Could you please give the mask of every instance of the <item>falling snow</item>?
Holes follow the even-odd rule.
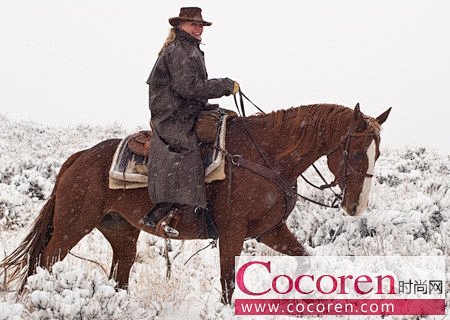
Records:
[[[209,242],[205,241],[173,241],[169,255],[173,262],[170,280],[166,278],[167,266],[164,254],[165,242],[151,235],[141,234],[138,245],[138,256],[131,272],[129,292],[114,289],[114,282],[107,277],[112,250],[99,232],[93,231],[74,248],[65,260],[56,264],[52,273],[42,269],[28,279],[26,294],[16,301],[14,288],[6,288],[2,274],[0,278],[0,320],[15,319],[232,319],[232,308],[219,303],[219,260],[217,248],[208,249],[195,256],[185,265],[190,256]],[[382,150],[382,155],[377,162],[367,212],[361,217],[350,217],[337,210],[319,207],[310,203],[299,201],[288,221],[289,227],[312,255],[449,255],[450,231],[450,156],[437,153],[422,147],[409,147],[404,149]],[[131,132],[117,126],[95,127],[86,125],[67,128],[50,127],[28,122],[15,122],[0,116],[0,240],[0,258],[14,249],[23,238],[45,200],[51,193],[56,175],[61,165],[70,154],[93,145],[104,139],[122,137]],[[299,192],[320,201],[330,202],[334,199],[330,192],[318,193],[299,180]],[[255,241],[246,241],[243,250],[244,255],[278,254]],[[320,184],[313,171],[307,171],[307,176]],[[322,158],[317,165],[326,172],[325,163]],[[331,173],[325,175],[331,180]]]

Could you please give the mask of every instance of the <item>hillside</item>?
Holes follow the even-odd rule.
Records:
[[[169,255],[173,261],[171,279],[166,279],[165,241],[150,235],[141,234],[138,246],[138,257],[132,270],[129,292],[114,290],[104,271],[110,269],[111,249],[99,232],[93,231],[72,250],[72,255],[56,265],[52,274],[42,270],[28,279],[30,293],[15,301],[14,292],[5,289],[3,275],[0,279],[0,320],[13,319],[171,319],[230,319],[233,311],[219,303],[219,268],[218,249],[208,249],[201,252],[184,265],[191,255],[208,244],[208,241],[172,241],[172,250]],[[287,223],[299,238],[313,255],[444,255],[448,257],[450,253],[450,156],[440,154],[423,147],[409,147],[401,149],[384,150],[376,165],[374,183],[367,212],[360,218],[345,216],[341,211],[323,208],[300,200]],[[44,126],[36,123],[15,121],[0,116],[0,259],[13,250],[23,238],[53,187],[58,170],[67,157],[76,151],[87,148],[104,139],[122,137],[131,132],[114,125],[105,127],[81,126],[65,128]],[[328,202],[333,198],[329,192],[319,193],[298,180],[300,193]],[[277,254],[254,241],[246,241],[243,254]],[[313,171],[308,171],[307,176],[320,183]],[[319,163],[319,167],[326,168],[323,159]],[[75,255],[97,261],[93,262],[81,259]]]

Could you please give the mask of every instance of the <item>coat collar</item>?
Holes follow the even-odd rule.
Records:
[[[202,42],[201,41],[195,38],[188,33],[184,31],[177,28],[175,32],[176,32],[176,37],[181,40],[183,41],[187,41],[198,45]]]

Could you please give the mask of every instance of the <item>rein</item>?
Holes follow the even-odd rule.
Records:
[[[239,92],[239,97],[241,108],[242,116],[246,117],[245,116],[245,109],[243,99],[244,98],[254,106],[257,110],[263,114],[265,114],[265,112],[254,103],[239,89],[238,94]],[[233,96],[236,107],[239,114],[240,115],[241,115],[239,109],[236,97],[236,95]]]
[[[289,190],[285,187],[289,185],[282,177],[278,175],[273,167],[257,143],[246,124],[245,119],[241,118],[247,134],[250,138],[261,156],[269,168],[263,171],[271,170],[272,174],[260,174],[261,170],[256,172],[272,181],[277,180],[282,181],[281,185],[275,182],[285,194],[286,198],[292,197],[292,193],[302,199],[320,206],[336,209],[340,207],[335,203],[339,200],[342,200],[342,193],[338,194],[331,188],[339,183],[337,182],[327,183],[323,176],[313,163],[314,168],[325,184],[325,185],[318,187],[305,178],[303,174],[301,176],[307,183],[318,189],[323,191],[324,189],[329,188],[334,193],[335,197],[331,205],[326,204],[312,199],[301,194],[296,191]],[[245,108],[243,98],[247,100],[263,114],[267,114],[254,103],[239,89],[239,97],[241,113],[238,106],[236,95],[233,96],[238,113],[243,115],[245,118]],[[237,158],[238,160],[245,161],[246,165],[239,164],[248,169],[252,170],[256,165],[261,166],[244,159],[240,155],[229,155],[228,152],[224,153],[225,156],[231,156],[231,163],[240,166],[233,159]],[[288,213],[286,213],[284,218],[287,218]],[[276,179],[272,177],[276,175]]]
[[[254,238],[258,241],[267,234],[280,227],[285,223],[288,216],[295,206],[296,201],[298,197],[315,204],[329,208],[339,208],[336,202],[341,200],[346,188],[346,176],[355,174],[357,175],[372,178],[372,174],[363,173],[356,170],[352,167],[349,158],[349,152],[350,142],[352,137],[375,135],[375,133],[368,134],[362,133],[353,133],[355,121],[352,121],[347,133],[342,139],[338,146],[326,155],[329,155],[341,149],[345,159],[344,163],[343,174],[329,184],[314,164],[312,165],[322,180],[325,184],[321,186],[317,186],[312,183],[301,174],[302,178],[310,185],[322,191],[329,188],[336,196],[331,205],[320,202],[299,194],[296,190],[296,183],[294,187],[290,186],[283,177],[278,174],[262,150],[249,130],[245,121],[245,115],[244,98],[250,102],[254,106],[264,115],[266,113],[255,104],[239,89],[240,111],[236,96],[234,95],[235,105],[240,116],[242,111],[242,123],[247,134],[263,159],[267,167],[248,160],[239,155],[231,155],[227,151],[217,147],[219,151],[223,153],[230,163],[234,165],[246,168],[267,179],[276,185],[284,193],[286,202],[286,209],[283,218],[271,228],[255,237],[250,237],[246,239]],[[343,188],[340,194],[337,193],[331,188],[340,184],[342,179]],[[230,179],[229,192],[229,201],[231,196],[231,181]],[[348,174],[348,167],[352,172]],[[229,171],[231,172],[231,165]]]

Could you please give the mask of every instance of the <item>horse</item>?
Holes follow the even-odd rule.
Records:
[[[227,176],[225,180],[213,182],[207,185],[207,199],[213,206],[219,241],[222,300],[230,303],[234,289],[234,267],[235,257],[240,255],[245,239],[258,237],[258,241],[283,254],[298,256],[309,254],[288,228],[285,222],[295,205],[297,178],[320,157],[327,156],[327,166],[336,178],[332,184],[339,186],[343,194],[341,206],[348,215],[358,216],[366,209],[375,162],[380,154],[380,127],[387,119],[391,108],[375,118],[364,115],[358,105],[353,109],[333,104],[318,104],[298,107],[245,117],[235,117],[227,122],[226,150],[221,150],[227,157]],[[34,222],[29,233],[17,248],[0,263],[0,269],[4,272],[11,271],[9,281],[18,280],[21,292],[25,287],[27,277],[35,273],[38,265],[50,270],[56,260],[63,259],[78,242],[96,227],[111,244],[113,254],[110,277],[114,277],[119,288],[127,288],[130,271],[135,259],[137,240],[141,230],[155,235],[155,230],[143,224],[142,220],[152,205],[146,189],[114,190],[108,188],[108,173],[112,158],[121,139],[110,139],[72,155],[64,162],[56,179],[54,189]],[[198,218],[191,212],[184,212],[177,226],[180,240],[204,238]]]

